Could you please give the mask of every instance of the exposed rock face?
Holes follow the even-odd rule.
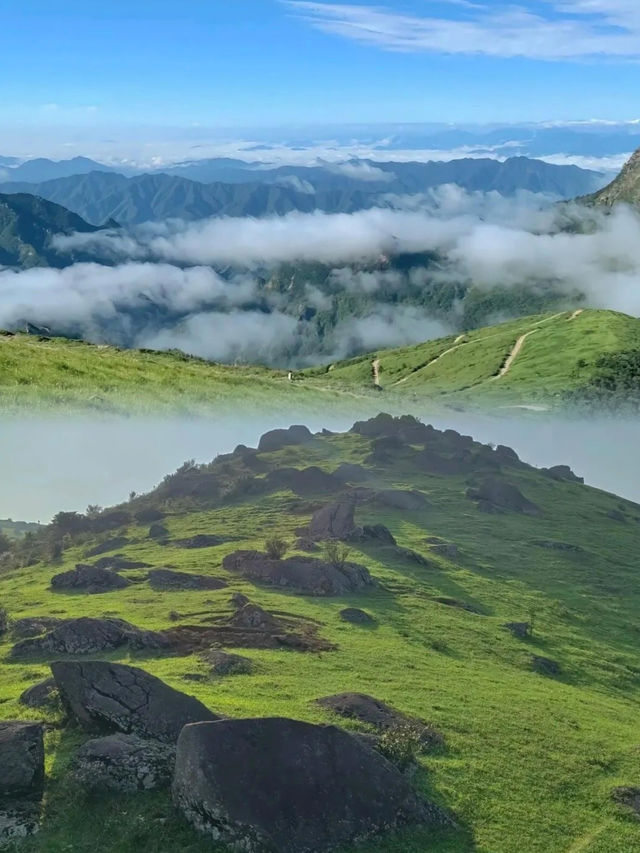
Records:
[[[219,579],[207,576],[176,571],[165,568],[152,569],[148,574],[149,585],[155,590],[215,590],[224,588],[227,586],[226,582]]]
[[[418,798],[403,775],[392,764],[356,738],[336,728],[276,718],[234,720],[185,727],[179,739],[173,789],[176,805],[198,830],[236,850],[248,853],[321,853],[405,824],[418,823],[438,825],[447,822],[440,810]]]
[[[169,743],[175,742],[183,726],[189,723],[221,719],[196,699],[172,688],[159,679],[138,668],[104,661],[57,661],[50,665],[63,702],[72,716],[86,729],[105,729],[159,740]]]
[[[342,483],[358,483],[365,482],[370,479],[371,473],[364,467],[360,465],[351,463],[342,463],[333,473],[334,478],[336,478]]]
[[[321,493],[334,493],[340,491],[343,485],[341,481],[332,475],[315,466],[300,470],[293,468],[286,468],[276,469],[268,473],[265,479],[270,490],[279,490],[288,489],[301,496],[311,495]]]
[[[10,655],[15,658],[35,654],[87,654],[115,649],[125,646],[135,649],[147,648],[158,649],[169,647],[169,642],[163,634],[138,628],[123,620],[110,618],[104,619],[82,617],[77,619],[65,620],[44,636],[21,641],[14,646]]]
[[[306,426],[298,425],[294,425],[286,429],[275,429],[264,434],[259,440],[258,449],[261,452],[265,452],[276,451],[292,445],[301,445],[309,442],[313,440],[313,435]]]
[[[75,569],[56,575],[51,580],[51,588],[56,591],[82,591],[89,594],[99,594],[122,589],[131,585],[130,581],[107,569],[82,564],[78,564]]]
[[[240,655],[228,653],[217,649],[212,649],[200,656],[211,665],[211,671],[213,675],[220,676],[250,674],[254,669],[253,663],[250,659]]]
[[[53,678],[47,678],[33,685],[25,690],[19,698],[19,702],[27,707],[34,708],[42,708],[51,704],[57,695],[57,688]]]
[[[0,723],[0,767],[3,771],[0,775],[0,798],[12,798],[35,795],[41,790],[44,779],[44,755],[43,726],[39,723],[4,721]]]
[[[237,609],[239,609],[250,603],[250,599],[245,595],[241,593],[237,592],[231,596],[230,600],[230,604]]]
[[[543,468],[541,471],[554,479],[584,484],[584,478],[577,476],[568,465],[558,465],[548,468]]]
[[[347,498],[321,508],[313,514],[309,527],[309,534],[312,539],[317,541],[328,540],[347,540],[356,532],[355,517],[355,511],[356,503],[354,498]]]
[[[128,538],[123,536],[119,536],[110,539],[94,547],[85,553],[85,557],[89,558],[120,549],[126,546],[129,542]]]
[[[40,814],[41,810],[40,797],[29,797],[18,799],[4,800],[0,801],[0,848],[3,848],[37,833],[40,827]]]
[[[467,491],[467,497],[478,502],[478,508],[487,512],[496,512],[511,511],[534,516],[542,515],[539,507],[525,497],[515,485],[496,477],[486,478],[477,488],[472,488]]]
[[[371,615],[365,611],[357,608],[346,608],[340,611],[340,616],[341,620],[352,624],[363,625],[372,625],[376,624],[376,620]]]
[[[223,565],[225,569],[252,580],[283,588],[287,588],[310,595],[324,596],[339,595],[359,590],[374,583],[366,567],[353,563],[346,563],[342,566],[336,566],[330,563],[310,557],[296,556],[280,560],[269,559],[264,553],[253,551],[237,551],[224,558]]]
[[[151,790],[170,786],[175,760],[175,747],[155,740],[142,739],[134,735],[117,733],[112,735],[88,741],[79,750],[74,759],[72,770],[72,777],[84,787],[91,789],[108,790],[131,793],[139,791]]]
[[[12,625],[12,634],[15,638],[22,639],[36,637],[44,633],[53,629],[60,624],[63,620],[53,617],[26,617],[15,621]]]
[[[524,640],[528,638],[531,630],[531,626],[529,622],[511,622],[505,624],[504,628],[510,632],[515,638]]]
[[[409,726],[414,729],[421,745],[424,750],[443,745],[444,741],[443,737],[430,726],[421,721],[415,720],[378,699],[365,694],[355,693],[344,693],[318,699],[316,704],[342,717],[356,720],[384,732]]]

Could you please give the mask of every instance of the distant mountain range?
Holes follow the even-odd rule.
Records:
[[[348,213],[371,207],[389,204],[392,197],[421,194],[443,184],[455,184],[468,191],[495,192],[508,197],[522,191],[548,194],[562,199],[589,194],[602,185],[603,175],[571,166],[558,166],[525,158],[512,158],[502,162],[491,159],[463,159],[446,162],[416,163],[378,163],[371,161],[351,161],[335,166],[258,169],[240,161],[226,160],[206,160],[168,170],[127,177],[113,171],[87,171],[81,174],[65,175],[39,183],[14,180],[0,184],[0,193],[31,193],[64,206],[97,226],[112,218],[123,226],[175,218],[194,220],[215,216],[250,216],[283,215],[293,211],[308,212],[319,210],[330,213]],[[10,171],[13,177],[29,164]],[[87,170],[92,161],[80,159]],[[64,172],[67,165],[53,164]]]

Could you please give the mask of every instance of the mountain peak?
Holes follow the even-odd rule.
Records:
[[[640,204],[640,149],[638,149],[625,164],[617,177],[608,185],[598,192],[587,198],[589,202],[599,205],[611,207],[618,203],[625,203],[635,205]]]

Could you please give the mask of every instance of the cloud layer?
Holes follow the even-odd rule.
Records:
[[[321,31],[392,51],[482,55],[506,58],[523,57],[540,60],[578,60],[608,57],[633,60],[640,56],[640,8],[635,0],[556,0],[552,2],[522,2],[514,4],[484,0],[448,0],[449,14],[418,15],[402,14],[389,7],[294,0],[282,0],[290,11]]]

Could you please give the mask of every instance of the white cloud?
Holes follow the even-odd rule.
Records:
[[[541,60],[577,60],[610,57],[636,60],[640,57],[640,11],[636,0],[571,0],[513,4],[483,0],[451,3],[451,14],[418,15],[404,14],[387,7],[298,0],[283,0],[284,4],[295,14],[319,30],[392,51],[482,55],[506,58],[523,57]]]
[[[364,182],[382,182],[387,183],[393,181],[396,177],[393,172],[387,171],[368,162],[351,160],[341,163],[328,164],[328,170],[333,173]]]

